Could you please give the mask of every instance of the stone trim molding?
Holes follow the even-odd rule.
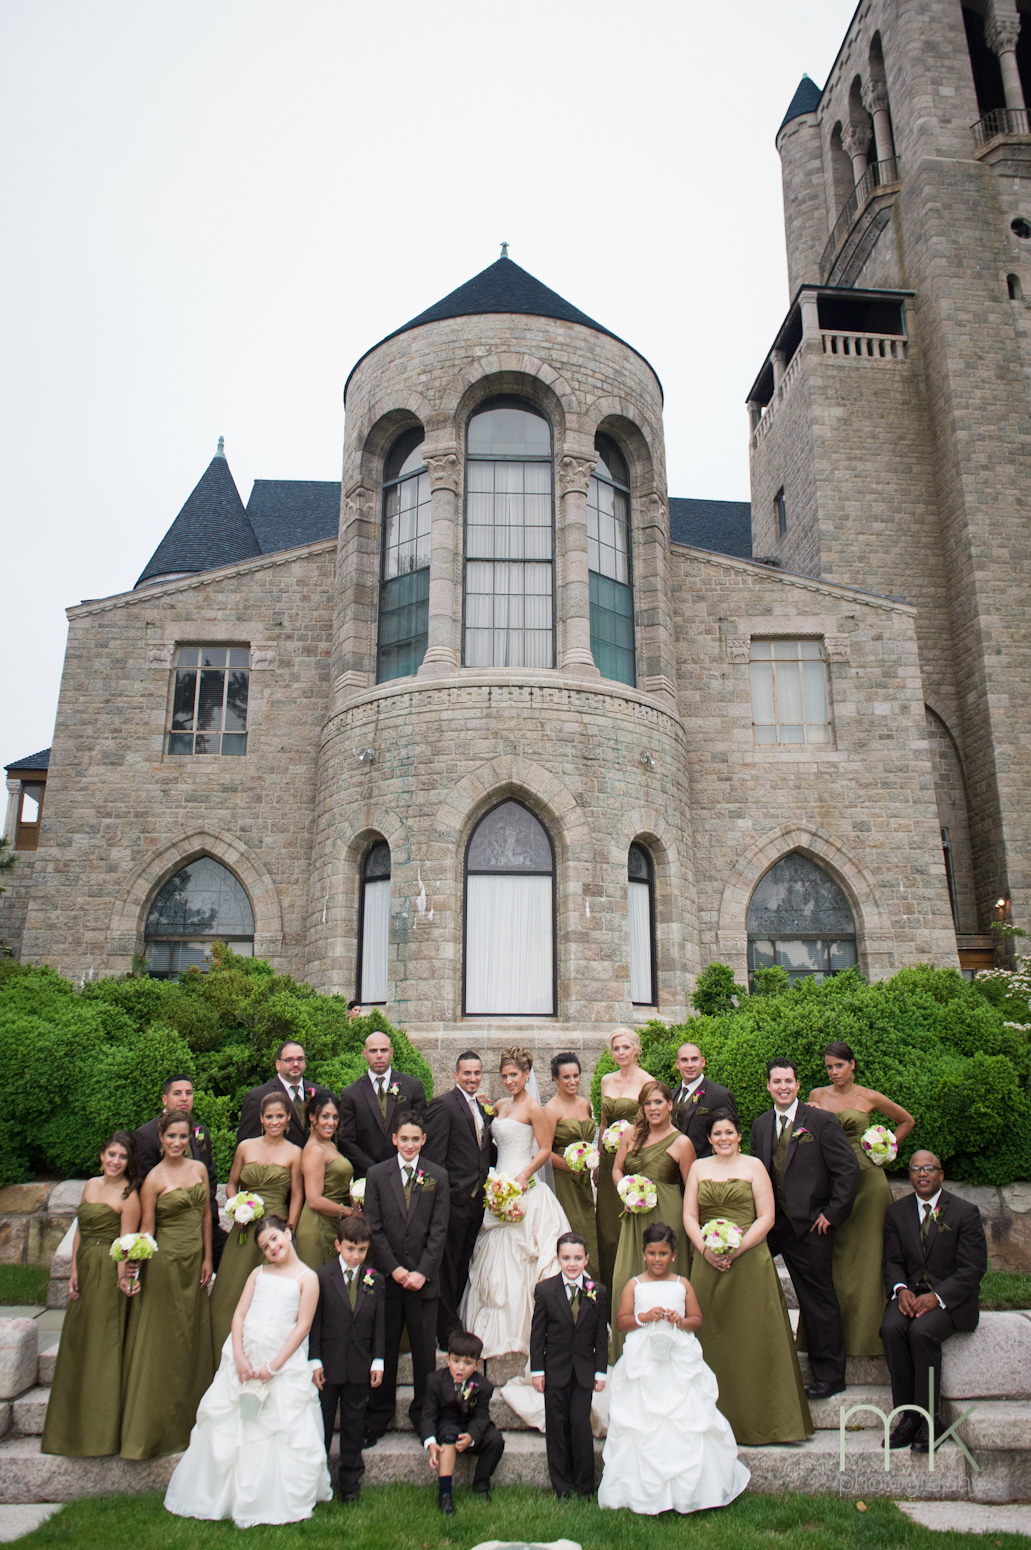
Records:
[[[163,583],[155,583],[142,588],[68,607],[65,611],[69,621],[84,618],[132,605],[149,606],[153,599],[219,584],[227,579],[281,566],[316,555],[335,552],[338,540],[334,537],[200,572]],[[182,624],[176,626],[178,633],[182,633]],[[260,627],[267,628],[267,622]]]
[[[571,493],[587,494],[590,481],[598,462],[598,454],[589,456],[567,453],[558,459],[557,480],[559,495],[564,496]]]
[[[431,490],[442,489],[448,490],[457,495],[461,493],[462,477],[461,461],[456,451],[445,451],[436,453],[424,453],[424,461]]]
[[[735,633],[726,637],[727,656],[731,662],[749,662],[751,639],[780,638],[801,639],[818,637],[822,640],[828,661],[847,662],[851,660],[851,636],[840,632],[840,618],[834,616],[769,614],[769,615],[740,617],[734,621]]]
[[[862,606],[915,617],[918,609],[905,601],[788,571],[772,569],[760,562],[722,554],[671,541],[671,552],[679,558],[686,557],[697,563],[732,571],[739,571],[753,576],[760,570],[770,583],[832,598],[837,602],[853,602]],[[770,630],[774,625],[780,633],[786,633],[783,620],[774,614],[762,617],[763,629]],[[812,616],[808,615],[805,634],[816,634]]]
[[[454,848],[456,856],[463,856],[465,843],[479,819],[498,804],[510,798],[516,798],[530,808],[548,830],[559,862],[566,860],[563,851],[574,845],[591,842],[592,833],[587,817],[570,790],[554,773],[519,755],[505,755],[482,765],[463,779],[448,795],[434,816],[433,827],[437,838]]]

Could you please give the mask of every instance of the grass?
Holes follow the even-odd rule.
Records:
[[[1000,1271],[988,1271],[984,1278],[980,1290],[980,1306],[983,1311],[1002,1311],[1031,1308],[1031,1275]]]
[[[50,1274],[48,1266],[10,1264],[0,1266],[0,1305],[46,1305]]]
[[[566,1537],[588,1550],[770,1550],[775,1543],[784,1550],[999,1550],[1027,1550],[1027,1538],[1014,1534],[983,1535],[929,1531],[912,1523],[891,1501],[870,1501],[863,1512],[854,1501],[830,1496],[743,1496],[726,1509],[683,1518],[669,1513],[657,1519],[601,1510],[592,1503],[560,1502],[530,1486],[501,1487],[488,1505],[475,1500],[467,1489],[456,1493],[456,1517],[444,1521],[436,1510],[434,1490],[428,1484],[369,1487],[357,1507],[345,1507],[338,1501],[317,1508],[312,1519],[297,1525],[237,1531],[231,1523],[213,1524],[175,1518],[163,1511],[161,1495],[99,1498],[72,1503],[19,1543],[34,1550],[58,1546],[76,1550],[212,1550],[223,1546],[302,1547],[311,1550],[385,1550],[466,1550],[486,1540],[547,1542]]]

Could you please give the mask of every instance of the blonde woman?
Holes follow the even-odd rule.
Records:
[[[640,1036],[634,1029],[618,1028],[608,1038],[609,1051],[618,1069],[603,1076],[601,1084],[601,1115],[600,1138],[607,1128],[618,1121],[637,1122],[641,1090],[654,1078],[638,1064],[641,1048]],[[596,1180],[597,1188],[596,1214],[598,1250],[597,1275],[611,1292],[615,1261],[620,1235],[622,1204],[612,1177],[615,1154],[600,1146],[601,1160]]]

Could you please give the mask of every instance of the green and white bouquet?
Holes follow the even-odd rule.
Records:
[[[598,1167],[600,1162],[600,1154],[592,1143],[582,1140],[571,1143],[564,1149],[563,1156],[569,1170],[575,1174],[583,1174]]]
[[[489,1172],[485,1183],[484,1202],[486,1209],[501,1222],[514,1223],[522,1220],[527,1210],[526,1194],[514,1176],[492,1168]],[[536,1180],[531,1176],[528,1189],[534,1187]]]
[[[362,1207],[364,1202],[366,1191],[366,1178],[354,1179],[350,1187],[350,1197],[353,1206]]]
[[[873,1125],[861,1135],[861,1145],[864,1151],[876,1166],[882,1167],[894,1160],[897,1155],[898,1148],[895,1135],[887,1127],[880,1125]]]
[[[247,1191],[237,1193],[226,1201],[226,1212],[240,1230],[238,1234],[238,1243],[243,1244],[246,1240],[248,1227],[251,1223],[260,1219],[264,1214],[264,1202],[261,1196],[252,1192]]]
[[[129,1261],[132,1280],[138,1279],[141,1263],[152,1259],[158,1252],[158,1243],[152,1235],[141,1232],[123,1234],[114,1240],[109,1251],[110,1257],[118,1264]]]
[[[739,1248],[743,1240],[744,1234],[737,1224],[727,1219],[715,1218],[705,1223],[701,1229],[701,1235],[704,1246],[717,1257],[722,1256]]]
[[[642,1214],[654,1209],[657,1204],[657,1191],[655,1185],[646,1175],[632,1174],[623,1177],[616,1188],[624,1206],[624,1214]]]
[[[606,1152],[613,1153],[617,1151],[624,1132],[632,1127],[631,1121],[624,1119],[615,1121],[606,1128],[602,1136],[602,1146]]]

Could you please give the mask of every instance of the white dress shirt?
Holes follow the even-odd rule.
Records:
[[[942,1191],[940,1187],[935,1195],[925,1202],[915,1195],[918,1207],[918,1226],[922,1227],[926,1210],[933,1212],[938,1206]],[[899,1290],[905,1288],[906,1282],[898,1282],[893,1289],[893,1297],[897,1297]],[[932,1294],[936,1297],[940,1307],[944,1310],[946,1306],[942,1298],[936,1292]]]
[[[469,1105],[473,1115],[478,1140],[482,1143],[484,1118],[475,1095],[468,1094],[464,1089],[460,1089]]]
[[[774,1106],[775,1119],[774,1132],[774,1145],[780,1137],[781,1121],[786,1116],[788,1120],[787,1132],[789,1137],[795,1122],[799,1101],[797,1097],[792,1104],[783,1111]]]
[[[571,1302],[573,1289],[579,1289],[583,1297],[584,1291],[584,1278],[582,1274],[574,1279],[563,1277],[563,1288],[567,1297],[567,1301]],[[595,1381],[605,1381],[607,1377],[607,1371],[595,1372]],[[531,1378],[544,1376],[544,1369],[530,1371]]]
[[[384,1094],[388,1094],[392,1081],[392,1068],[388,1067],[386,1071],[379,1077],[370,1069],[368,1074],[373,1086],[375,1093],[377,1090],[377,1083],[382,1081],[384,1085],[382,1090]]]
[[[702,1083],[704,1079],[704,1072],[690,1084],[682,1083],[677,1095],[675,1097],[674,1101],[687,1101],[691,1099],[698,1088]]]
[[[293,1104],[295,1092],[300,1099],[303,1105],[305,1101],[304,1083],[303,1078],[299,1079],[297,1083],[291,1083],[281,1076],[278,1077],[288,1097]]]
[[[349,1266],[342,1256],[338,1254],[338,1262],[344,1277],[345,1291],[349,1291],[348,1282],[350,1277],[357,1277],[366,1273],[366,1268],[364,1263],[356,1267]],[[384,1359],[378,1357],[371,1362],[370,1372],[384,1371]]]

